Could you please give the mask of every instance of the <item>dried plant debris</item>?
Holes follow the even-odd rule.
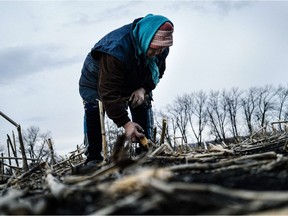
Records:
[[[118,214],[122,215],[133,214],[159,214],[163,215],[180,214],[196,214],[200,215],[215,214],[245,214],[249,215],[288,214],[288,162],[287,149],[288,137],[287,133],[280,133],[267,136],[251,137],[239,143],[226,144],[222,143],[206,144],[204,148],[190,149],[178,151],[174,149],[168,144],[157,145],[151,142],[149,150],[143,154],[131,157],[129,149],[131,145],[124,135],[119,136],[109,160],[96,169],[81,173],[73,174],[73,169],[84,161],[83,151],[79,152],[57,164],[52,165],[45,162],[40,163],[24,172],[16,172],[4,183],[0,187],[0,214],[5,215],[44,215],[48,214],[59,215],[103,215]]]

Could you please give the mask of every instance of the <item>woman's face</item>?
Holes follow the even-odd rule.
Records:
[[[163,52],[164,48],[157,48],[157,49],[149,47],[148,52],[147,50],[147,55],[145,55],[149,58],[151,58],[157,55],[158,55]]]

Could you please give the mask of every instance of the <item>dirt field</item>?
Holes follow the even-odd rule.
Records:
[[[285,132],[255,139],[248,139],[236,144],[208,145],[208,149],[188,149],[184,151],[172,151],[168,144],[154,147],[146,154],[131,158],[127,154],[125,148],[117,151],[117,157],[114,156],[112,161],[105,163],[98,169],[89,169],[84,173],[75,173],[75,166],[81,162],[81,157],[75,157],[72,162],[50,166],[45,163],[39,164],[31,171],[10,179],[7,183],[1,185],[0,214],[30,214],[77,215],[140,214],[150,215],[154,214],[173,215],[185,214],[212,215],[222,214],[271,215],[288,215],[288,161],[287,150],[288,136]]]

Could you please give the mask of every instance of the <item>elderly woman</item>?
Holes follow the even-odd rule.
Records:
[[[98,100],[102,102],[105,111],[110,119],[119,127],[124,127],[127,138],[135,141],[145,135],[150,140],[153,126],[152,107],[151,103],[152,97],[152,92],[165,72],[165,60],[169,52],[169,48],[173,43],[173,38],[172,36],[174,29],[172,22],[164,16],[148,14],[147,16],[134,20],[134,22],[123,26],[109,33],[96,43],[85,59],[79,82],[79,91],[83,100],[85,113],[84,118],[84,130],[88,143],[86,164],[95,164],[104,159],[101,154],[102,148],[102,140]],[[128,106],[130,111],[132,120],[129,118],[128,111]],[[129,98],[129,103],[125,103],[124,98]]]

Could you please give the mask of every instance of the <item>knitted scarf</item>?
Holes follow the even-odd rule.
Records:
[[[137,23],[133,31],[133,36],[135,40],[136,44],[137,55],[140,57],[141,55],[144,56],[146,65],[148,65],[150,70],[152,74],[152,78],[155,85],[155,86],[158,84],[159,80],[159,69],[157,65],[157,59],[155,56],[151,58],[146,58],[146,54],[149,48],[150,43],[158,29],[166,22],[172,22],[164,16],[158,15],[149,14],[146,16]]]

